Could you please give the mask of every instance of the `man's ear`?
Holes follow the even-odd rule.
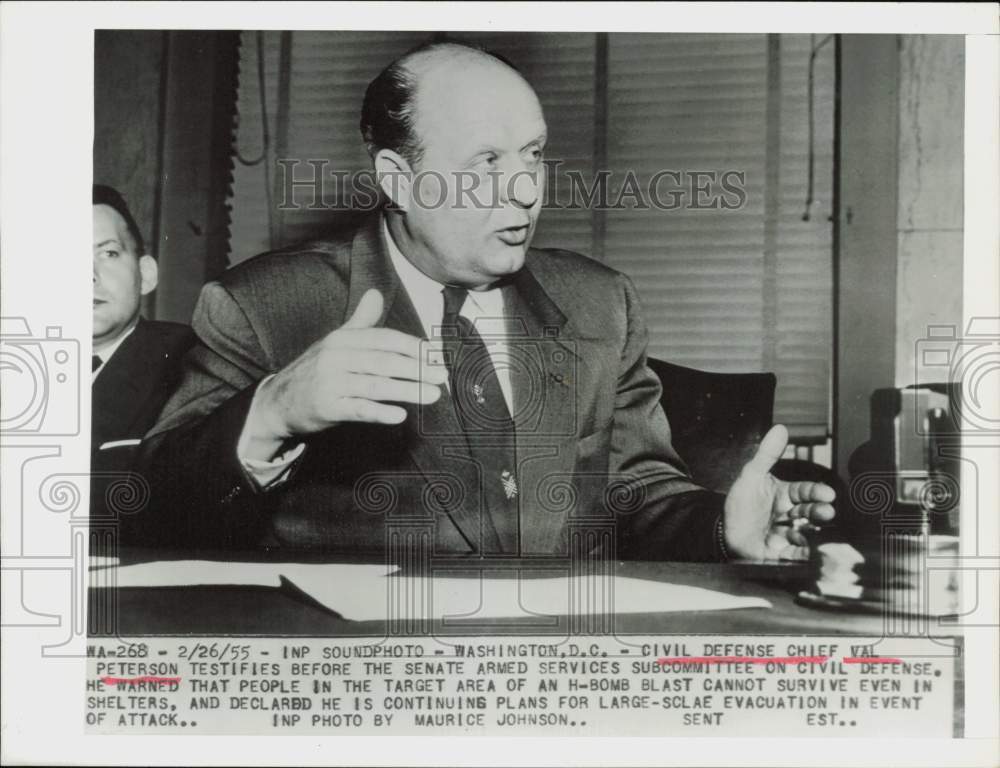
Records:
[[[379,186],[385,196],[398,208],[404,211],[408,211],[411,203],[412,177],[412,170],[408,162],[400,155],[392,150],[382,149],[374,156],[374,164],[376,176]]]
[[[147,254],[139,258],[139,265],[141,281],[140,286],[140,294],[144,296],[152,292],[157,287],[158,281],[158,265],[156,260],[151,256]]]

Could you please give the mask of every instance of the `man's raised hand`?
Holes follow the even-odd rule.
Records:
[[[776,479],[770,472],[782,455],[788,442],[788,431],[783,425],[775,425],[763,438],[753,459],[745,465],[726,497],[724,512],[724,529],[727,548],[737,557],[756,559],[777,559],[781,557],[804,557],[806,540],[793,524],[799,518],[815,524],[833,519],[835,492],[829,485],[812,482],[788,482]]]
[[[431,404],[439,398],[448,374],[443,366],[429,366],[421,362],[423,340],[396,330],[376,327],[383,310],[383,296],[373,288],[364,294],[353,314],[343,325],[315,343],[259,388],[247,421],[248,438],[247,451],[251,458],[270,458],[285,440],[314,433],[343,422],[363,422],[392,425],[403,422],[407,410],[393,403]]]

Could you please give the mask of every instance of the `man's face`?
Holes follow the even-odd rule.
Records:
[[[140,308],[140,297],[152,291],[156,285],[156,262],[149,255],[135,254],[135,247],[124,220],[117,211],[106,205],[94,205],[93,210],[93,339],[95,348],[113,341],[137,321]]]
[[[423,271],[441,282],[480,288],[520,269],[535,229],[542,202],[545,167],[541,159],[546,140],[546,125],[536,94],[517,73],[493,61],[455,61],[426,72],[419,81],[416,100],[416,130],[424,151],[411,185],[405,224],[417,254],[409,254]]]

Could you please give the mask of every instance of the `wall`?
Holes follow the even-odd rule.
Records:
[[[217,277],[226,267],[229,218],[225,207],[231,164],[229,156],[232,137],[238,33],[188,30],[170,32],[165,67],[163,138],[159,241],[161,281],[156,296],[156,315],[159,319],[188,323],[203,284]]]
[[[964,43],[962,37],[849,35],[841,39],[839,190],[836,308],[836,381],[834,411],[835,467],[845,477],[848,457],[870,434],[870,396],[875,389],[941,379],[941,369],[916,370],[915,345],[931,324],[962,324],[963,121]]]
[[[957,36],[904,36],[900,38],[899,65],[900,78],[898,174],[896,330],[895,385],[901,387],[920,382],[940,381],[948,373],[939,367],[924,368],[915,354],[916,341],[926,337],[929,325],[954,325],[960,334],[962,321],[964,92],[964,38]]]
[[[147,242],[147,250],[160,260],[159,289],[144,301],[144,316],[187,323],[202,285],[225,269],[228,231],[225,197],[229,181],[229,158],[235,90],[235,70],[238,36],[232,32],[103,30],[95,33],[95,97],[94,182],[111,185],[123,193]]]
[[[847,35],[840,40],[839,193],[836,240],[838,244],[835,261],[835,362],[834,413],[835,469],[845,476],[848,457],[869,435],[869,398],[875,389],[893,386],[895,350],[896,214],[897,210],[898,60],[896,37],[883,35]]]
[[[156,253],[158,225],[158,183],[160,155],[162,87],[166,32],[151,30],[96,30],[95,35],[93,181],[115,187],[123,194],[151,252]],[[151,315],[152,301],[146,301],[145,314]]]

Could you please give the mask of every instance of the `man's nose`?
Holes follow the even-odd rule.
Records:
[[[539,191],[538,171],[530,170],[526,168],[520,168],[509,174],[504,178],[501,188],[501,198],[503,203],[511,203],[524,208],[530,208],[537,202]]]

